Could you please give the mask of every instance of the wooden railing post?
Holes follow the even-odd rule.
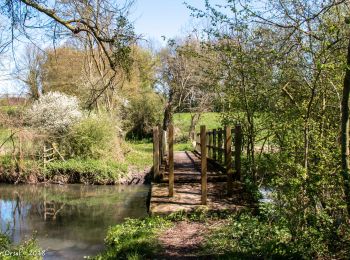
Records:
[[[202,125],[200,128],[201,146],[201,201],[202,205],[206,205],[207,203],[207,149],[206,126]]]
[[[237,180],[241,180],[241,156],[242,138],[242,132],[241,125],[236,125],[235,128],[235,136],[234,140],[235,144],[235,161],[234,166],[235,164],[235,179]]]
[[[165,162],[166,160],[166,156],[168,155],[167,152],[167,131],[166,131],[162,129],[162,151],[163,161],[161,162]]]
[[[209,151],[209,133],[206,133],[206,155],[208,159]]]
[[[232,135],[231,128],[228,126],[226,126],[225,129],[225,162],[227,177],[227,193],[229,196],[232,195],[233,183],[233,178],[232,159]]]
[[[219,163],[222,164],[223,160],[222,152],[223,144],[223,133],[222,128],[219,128],[218,131],[218,158]]]
[[[158,138],[159,152],[160,164],[162,164],[163,160],[163,155],[164,157],[163,150],[163,130],[161,126],[162,125],[158,125]]]
[[[213,149],[214,151],[213,146],[213,132],[209,132],[209,153],[208,158],[211,158],[212,160],[213,156]]]
[[[199,153],[201,151],[200,142],[200,133],[198,133],[196,137],[196,151]]]
[[[174,153],[173,149],[174,139],[174,127],[171,123],[169,126],[168,139],[168,149],[169,167],[169,197],[173,197],[174,195]]]
[[[153,130],[153,175],[154,180],[157,180],[159,176],[160,159],[159,148],[160,147],[159,142],[159,129],[158,127],[154,127]]]
[[[217,159],[217,134],[216,129],[213,129],[213,148],[212,153],[213,151],[212,157],[213,155],[213,160],[216,161]]]

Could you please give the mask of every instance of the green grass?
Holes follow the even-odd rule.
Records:
[[[136,166],[140,169],[151,166],[153,162],[153,143],[148,140],[144,140],[137,142],[127,142],[127,146],[129,150],[126,154],[125,158],[128,165],[132,165]],[[174,125],[177,130],[175,140],[174,151],[189,151],[193,150],[193,146],[187,139],[191,121],[191,117],[190,113],[175,113],[174,116]],[[206,125],[208,130],[209,130],[221,127],[220,118],[220,114],[211,112],[212,113],[204,113],[198,123],[196,128],[196,132],[198,132],[201,125]]]
[[[110,228],[105,239],[106,249],[104,252],[92,259],[98,260],[119,259],[149,259],[162,250],[157,238],[158,233],[166,228],[170,228],[173,223],[165,218],[157,217],[149,217],[144,219],[128,219],[122,224],[117,225]]]
[[[143,170],[144,168],[152,166],[153,162],[153,143],[146,140],[142,140],[144,141],[136,142],[128,142],[126,143],[127,147],[127,152],[125,156],[125,163],[128,165],[132,166],[136,166],[139,170]]]
[[[215,229],[206,237],[203,249],[205,252],[217,255],[221,255],[223,259],[256,259],[260,257],[263,259],[271,259],[284,257],[291,258],[295,257],[295,255],[291,255],[287,248],[291,240],[291,236],[288,229],[281,225],[268,221],[262,220],[258,217],[253,216],[249,214],[244,214],[240,215],[234,215],[230,216],[226,224]]]
[[[191,122],[191,114],[189,113],[177,113],[173,115],[174,124],[175,128],[179,129],[178,137],[179,136],[187,137],[188,135]],[[199,132],[199,129],[201,125],[206,125],[207,130],[215,129],[221,127],[221,122],[220,113],[211,112],[209,113],[203,113],[196,127],[196,132]]]
[[[187,143],[175,143],[174,146],[174,151],[190,151],[194,150],[192,144],[189,142],[185,142]]]

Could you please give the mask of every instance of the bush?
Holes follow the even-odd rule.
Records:
[[[79,107],[78,98],[70,96],[57,92],[50,92],[46,94],[41,96],[32,106],[27,112],[26,114],[29,124],[33,126],[48,132],[52,134],[57,134],[64,133],[75,123],[82,117],[82,113]]]
[[[103,117],[102,118],[92,117],[84,119],[79,123],[73,126],[72,127],[69,133],[63,142],[65,152],[68,157],[73,158],[78,158],[85,159],[89,158],[96,159],[108,156],[112,154],[112,153],[116,154],[117,153],[116,149],[118,149],[118,142],[117,129],[113,124],[111,119]]]
[[[271,259],[281,257],[293,258],[298,256],[290,254],[287,248],[291,240],[291,236],[288,229],[287,229],[281,224],[261,220],[259,217],[255,217],[248,214],[242,214],[242,215],[230,217],[228,223],[223,227],[216,230],[206,238],[205,250],[209,253],[213,253],[217,255],[223,255],[235,259],[258,259]]]
[[[127,131],[127,138],[140,140],[144,138],[148,138],[152,136],[152,128],[161,122],[162,114],[162,104],[160,99],[155,93],[147,92],[142,95],[137,96],[131,99],[129,104],[124,109],[124,126]]]

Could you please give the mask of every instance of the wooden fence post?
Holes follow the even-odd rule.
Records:
[[[217,159],[217,134],[216,129],[213,129],[213,151],[212,149],[213,155],[212,153],[213,157],[213,160],[216,161]]]
[[[223,144],[223,133],[222,128],[219,128],[218,131],[218,158],[219,163],[222,164],[223,160],[222,152]]]
[[[201,201],[202,205],[206,205],[207,203],[207,149],[206,126],[202,125],[200,128],[201,146]]]
[[[162,129],[162,154],[163,158],[162,162],[165,162],[166,160],[167,154],[168,156],[167,151],[167,131],[166,131]]]
[[[200,133],[198,133],[196,137],[197,137],[196,140],[196,151],[199,153],[201,151],[200,142]]]
[[[173,197],[174,195],[174,153],[173,149],[174,139],[174,126],[171,124],[170,123],[168,130],[169,128],[168,137],[168,149],[169,167],[169,197]]]
[[[163,130],[161,126],[162,125],[158,125],[158,143],[159,149],[158,147],[159,151],[159,164],[162,164],[163,160],[163,143],[162,145],[163,140],[162,135],[163,137]]]
[[[232,159],[232,135],[231,128],[228,126],[226,126],[225,129],[225,162],[227,177],[227,193],[229,196],[232,195],[233,183],[233,178]]]
[[[212,160],[213,156],[213,150],[214,152],[213,145],[213,132],[209,132],[209,153],[208,158],[211,158]]]
[[[159,142],[160,141],[159,134],[159,129],[158,127],[154,127],[153,130],[153,171],[154,175],[153,177],[155,181],[159,176],[159,169],[160,163],[159,165],[160,160],[159,147],[160,147]]]
[[[237,180],[241,180],[241,156],[242,138],[242,132],[241,125],[236,125],[235,128],[235,139],[234,137],[235,145],[235,179]]]
[[[210,134],[206,133],[206,155],[208,159],[209,151],[209,135]]]

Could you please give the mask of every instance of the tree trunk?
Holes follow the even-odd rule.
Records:
[[[164,112],[163,126],[162,126],[165,131],[167,130],[170,123],[172,122],[173,112],[172,102],[169,101],[166,105]]]
[[[347,61],[346,74],[345,74],[343,87],[342,106],[341,129],[341,151],[342,171],[341,171],[344,183],[344,187],[345,197],[347,205],[348,214],[350,214],[350,194],[349,171],[349,105],[350,83],[350,38],[349,40],[348,46]]]
[[[306,122],[304,128],[304,160],[304,168],[306,171],[306,172],[308,171],[308,167],[309,149],[309,127],[308,122]],[[307,175],[304,176],[304,178],[305,180]]]
[[[191,124],[189,130],[189,139],[192,141],[196,140],[195,139],[195,129],[198,122],[200,118],[201,114],[197,112],[198,113],[196,113],[192,115],[191,113]]]
[[[172,123],[173,119],[173,115],[174,107],[173,100],[174,94],[172,90],[171,90],[169,94],[169,98],[166,104],[164,111],[163,126],[162,126],[164,131],[166,131],[167,130],[170,123]]]

